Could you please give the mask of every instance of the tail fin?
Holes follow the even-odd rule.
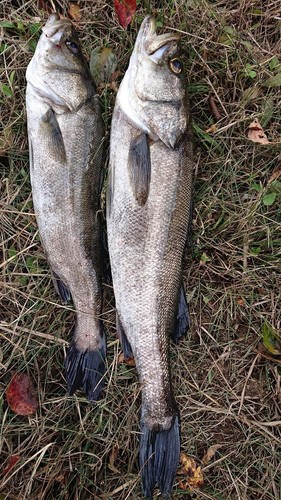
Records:
[[[105,362],[106,352],[105,335],[103,338],[103,344],[100,350],[80,350],[76,347],[75,340],[73,340],[68,350],[65,365],[67,380],[68,391],[71,396],[78,388],[82,387],[86,394],[87,400],[96,401],[99,397],[103,388],[104,383],[103,378],[106,367]]]
[[[145,423],[142,423],[142,433],[140,443],[140,464],[142,476],[142,484],[144,496],[152,500],[153,496],[153,490],[157,482],[164,499],[168,499],[171,492],[179,461],[180,449],[180,433],[179,416],[177,415],[172,422],[171,426],[168,430],[158,431],[151,431]]]

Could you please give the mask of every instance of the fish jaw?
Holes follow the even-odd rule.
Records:
[[[59,14],[53,13],[49,18],[46,24],[42,29],[42,33],[37,45],[34,55],[27,68],[26,75],[26,80],[33,88],[40,98],[50,105],[59,113],[77,110],[95,93],[93,83],[90,78],[86,63],[82,53],[79,41],[76,33],[70,21],[64,18],[60,18]]]

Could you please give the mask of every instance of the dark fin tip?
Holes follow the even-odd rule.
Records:
[[[91,401],[97,401],[103,389],[104,384],[103,379],[106,367],[105,362],[106,353],[105,338],[104,336],[104,343],[101,349],[95,351],[87,349],[88,350],[82,351],[78,350],[75,344],[75,341],[72,342],[68,350],[65,362],[65,367],[66,371],[68,392],[70,396],[78,389],[82,387],[85,392],[87,399]]]
[[[68,288],[57,274],[53,271],[51,271],[53,283],[56,290],[64,304],[66,304],[72,301],[72,297],[69,289]]]
[[[177,344],[184,335],[188,330],[190,325],[189,310],[183,284],[180,290],[178,308],[174,326],[171,337],[172,341]]]
[[[121,345],[125,360],[126,359],[130,359],[134,358],[134,355],[130,344],[128,340],[124,329],[121,321],[119,317],[118,313],[116,313],[116,328],[118,337],[121,343]]]
[[[160,431],[151,431],[146,424],[142,423],[142,433],[140,441],[140,465],[142,477],[142,484],[144,496],[152,500],[153,496],[153,489],[157,483],[165,500],[169,498],[172,489],[178,466],[180,453],[180,433],[179,416],[175,416],[171,426],[168,430]]]

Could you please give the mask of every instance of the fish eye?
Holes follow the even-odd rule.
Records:
[[[180,74],[182,72],[183,66],[181,60],[177,58],[174,58],[169,61],[169,65],[172,72],[176,74]]]
[[[73,41],[72,40],[68,40],[64,43],[66,43],[66,45],[69,49],[69,50],[75,54],[77,54],[79,50],[79,48],[77,44]]]

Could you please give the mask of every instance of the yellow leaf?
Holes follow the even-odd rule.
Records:
[[[182,467],[178,472],[178,474],[183,474],[187,477],[179,482],[179,487],[185,490],[189,488],[189,487],[198,488],[203,485],[204,480],[202,471],[200,465],[198,468],[195,461],[192,457],[187,456],[185,453],[180,453],[180,462],[182,463]]]
[[[280,355],[281,353],[281,337],[267,321],[266,320],[262,327],[262,333],[263,343],[266,349],[272,354],[276,355]]]

